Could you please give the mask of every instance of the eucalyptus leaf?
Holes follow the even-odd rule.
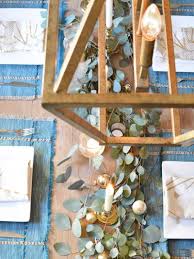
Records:
[[[73,14],[70,15],[65,17],[65,25],[68,25],[72,23],[76,18],[77,17]]]
[[[95,248],[98,254],[99,253],[100,254],[104,252],[104,247],[101,242],[98,242],[95,246]]]
[[[139,152],[140,157],[143,159],[147,159],[149,155],[147,148],[148,147],[143,146],[143,148],[142,146]]]
[[[85,246],[87,249],[91,249],[94,245],[95,244],[91,241],[88,241]]]
[[[113,90],[116,94],[117,93],[121,92],[121,85],[119,81],[118,80],[114,80],[113,85]]]
[[[114,239],[113,239],[111,235],[109,238],[105,239],[105,242],[104,242],[106,249],[110,250],[114,247],[115,243]]]
[[[67,256],[71,254],[71,249],[69,244],[66,244],[62,242],[60,242],[55,244],[54,243],[54,248],[57,253],[61,256]]]
[[[75,236],[76,237],[78,238],[81,237],[82,231],[82,227],[80,221],[76,218],[75,218],[72,224],[72,232]]]
[[[134,155],[132,153],[128,153],[127,155],[126,153],[125,159],[125,163],[128,165],[132,164],[132,163],[134,160]]]
[[[68,187],[69,190],[80,190],[80,189],[84,184],[85,182],[83,180],[79,180],[75,182]]]
[[[114,199],[118,199],[123,193],[123,186],[121,186],[116,192],[114,195]]]
[[[116,258],[118,256],[119,252],[117,248],[112,248],[110,251],[110,257],[112,258]]]
[[[118,159],[119,155],[121,151],[121,148],[112,148],[111,153],[111,157],[114,159]]]
[[[80,201],[76,199],[71,199],[64,201],[63,205],[64,207],[65,208],[70,211],[73,212],[78,212],[80,209],[82,205]]]
[[[138,129],[136,124],[131,124],[129,130],[131,136],[136,137],[140,135],[140,133]]]
[[[151,225],[149,226],[143,230],[143,239],[145,243],[151,244],[155,243],[159,241],[161,237],[161,233],[160,229],[157,226]]]
[[[133,119],[134,122],[139,126],[145,126],[146,125],[148,121],[144,118],[139,115],[135,115]]]
[[[130,58],[128,57],[132,56],[132,48],[128,40],[123,46],[123,52],[126,58]]]
[[[144,175],[145,171],[145,168],[143,166],[139,165],[137,168],[137,171],[140,176]]]
[[[131,146],[123,146],[123,153],[127,154],[129,152],[131,148]]]
[[[104,203],[104,199],[97,199],[93,201],[91,206],[91,210],[92,209],[97,212],[102,212],[103,210]]]
[[[116,186],[121,184],[123,181],[125,177],[125,173],[121,172],[120,174],[119,172],[119,176],[116,182]]]
[[[147,129],[148,131],[148,133],[153,134],[157,133],[156,132],[156,127],[153,125],[149,125]]]
[[[59,166],[69,160],[75,153],[78,149],[78,145],[74,145],[70,150],[69,152],[64,159],[60,162],[59,162],[57,166]]]
[[[127,240],[126,236],[124,234],[120,233],[119,234],[117,238],[117,240],[118,246],[122,246],[126,244]]]
[[[59,229],[63,230],[67,231],[65,230],[70,230],[71,228],[71,224],[70,220],[68,216],[61,213],[57,213],[55,217],[55,221],[56,225]]]
[[[88,233],[94,231],[94,225],[90,224],[89,223],[86,227],[86,230]]]
[[[125,258],[128,254],[129,252],[129,247],[126,245],[122,246],[120,246],[119,249],[119,254],[123,257]]]
[[[135,254],[137,254],[135,250],[130,250],[128,254],[129,257],[133,257],[137,255]]]
[[[82,208],[77,212],[76,217],[79,219],[81,219],[85,217],[87,212],[87,208],[85,207]]]
[[[131,197],[130,196],[132,191],[131,190],[130,186],[128,185],[124,185],[123,188],[123,194],[125,198]]]
[[[92,163],[93,167],[97,170],[99,170],[103,162],[104,158],[102,155],[99,155],[99,156],[92,158]]]
[[[56,183],[63,183],[67,181],[70,177],[72,172],[72,167],[70,166],[65,170],[67,171],[63,174],[59,174],[61,175],[57,176],[56,181]]]
[[[92,231],[93,237],[97,239],[97,240],[101,240],[104,236],[104,232],[102,228],[100,228],[102,227],[98,225],[94,225],[94,230]]]
[[[119,65],[121,68],[125,68],[129,66],[130,62],[129,64],[129,59],[124,58],[126,59],[121,59],[119,63]]]
[[[118,81],[123,81],[125,78],[125,73],[123,71],[117,70],[116,72],[116,76]]]
[[[117,18],[113,20],[113,23],[114,27],[120,26],[118,25],[123,21],[123,17],[117,17]]]

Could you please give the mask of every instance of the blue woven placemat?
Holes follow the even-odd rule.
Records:
[[[152,223],[161,227],[162,230],[163,226],[163,196],[162,191],[163,193],[162,186],[162,161],[194,161],[194,146],[189,147],[161,147],[163,148],[156,147],[150,149],[151,153],[151,157],[147,159],[145,167],[148,169],[149,179],[145,187],[145,195],[149,210],[148,211],[148,217],[147,219],[149,223]],[[171,256],[178,257],[187,257],[184,253],[188,254],[192,250],[194,250],[194,240],[167,240],[166,242],[160,243],[155,246],[164,251],[168,251]]]
[[[163,220],[162,181],[162,162],[167,160],[168,161],[194,161],[194,146],[192,147],[175,147],[156,148],[151,149],[155,158],[155,159],[148,158],[146,165],[148,172],[151,171],[149,185],[145,186],[145,191],[146,197],[148,204],[149,209],[148,214],[148,219],[149,223],[155,224],[163,228]],[[165,242],[156,245],[159,249],[170,252],[171,256],[184,257],[186,258],[186,255],[189,251],[194,249],[194,240],[169,240]],[[154,92],[169,93],[168,84],[168,77],[166,72],[154,72],[150,67],[149,76],[150,86],[152,91]],[[179,93],[194,93],[194,81],[185,81],[178,84],[178,89]],[[183,6],[172,10],[172,14],[177,15],[189,15],[194,16],[194,6]],[[193,4],[193,1],[189,0],[175,0],[169,2],[172,4]],[[189,78],[194,77],[194,73],[177,73],[177,77],[185,78]],[[158,2],[162,1],[155,1]]]
[[[16,232],[25,236],[25,239],[14,239],[0,238],[0,259],[44,259],[48,259],[48,250],[47,243],[50,226],[51,206],[51,196],[53,173],[53,164],[52,160],[54,155],[54,146],[56,133],[55,122],[54,120],[37,120],[13,118],[0,118],[0,128],[13,129],[28,128],[35,127],[35,134],[28,137],[19,137],[12,134],[0,134],[0,146],[33,146],[35,150],[35,155],[33,177],[32,200],[31,215],[31,219],[29,223],[8,223],[0,222],[0,231],[11,231]]]
[[[0,65],[0,82],[8,83],[12,81],[31,83],[36,85],[36,87],[16,87],[7,85],[5,86],[0,86],[0,99],[7,99],[22,100],[20,99],[28,100],[32,100],[36,98],[41,96],[42,88],[42,80],[43,66],[27,65],[29,66],[21,65]],[[0,0],[0,8],[48,8],[48,1],[44,0]],[[57,72],[62,63],[64,54],[63,47],[63,33],[61,30],[59,33],[58,57]],[[60,3],[60,12],[59,23],[64,24],[65,15],[64,15],[66,8],[66,0],[62,0]]]

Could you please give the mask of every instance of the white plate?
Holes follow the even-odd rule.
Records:
[[[164,72],[168,71],[168,69],[167,56],[159,52],[157,46],[158,40],[157,40],[155,45],[153,57],[153,64],[152,66],[154,71],[162,71],[160,72],[166,71]],[[187,28],[194,28],[194,17],[192,16],[183,16],[177,15],[179,16],[173,15],[172,18],[172,25],[173,31],[174,33],[178,27],[178,29]],[[176,72],[194,72],[194,61],[192,58],[191,60],[176,58],[175,62],[176,64]],[[194,43],[192,48],[193,50],[194,48]]]
[[[194,219],[178,219],[168,216],[166,216],[163,212],[164,218],[164,237],[168,239],[194,239]],[[176,176],[185,178],[190,177],[194,177],[194,162],[193,162],[166,161],[162,163],[162,171],[163,185],[163,189],[164,191],[165,190],[164,186],[167,181],[173,176]],[[163,200],[164,210],[165,212],[165,205],[166,207],[164,196],[165,198],[165,193],[163,190]]]
[[[14,22],[18,23],[17,25],[19,31],[20,29],[19,23],[26,22],[24,27],[26,29],[20,32],[19,36],[20,34],[23,38],[27,38],[28,32],[30,30],[38,27],[38,32],[39,33],[35,34],[35,30],[31,30],[37,38],[40,37],[39,41],[34,43],[35,37],[32,40],[30,44],[31,48],[27,51],[19,49],[15,51],[0,52],[0,64],[23,65],[43,65],[45,60],[44,42],[45,30],[41,28],[41,24],[47,19],[41,16],[41,12],[47,12],[47,9],[37,8],[0,8],[0,22]],[[3,43],[2,46],[9,49],[9,47],[6,40],[6,43]],[[33,47],[39,43],[40,47],[33,51]],[[1,36],[5,34],[2,32],[2,28],[0,28],[0,34],[3,33]],[[31,22],[32,26],[27,23]],[[15,35],[15,38],[18,38],[18,36]],[[27,47],[27,45],[29,44],[25,43]],[[31,31],[30,34],[31,36]],[[20,41],[21,43],[21,38]],[[26,47],[22,48],[23,49]]]
[[[0,146],[0,158],[3,159],[9,159],[13,158],[15,161],[17,158],[21,160],[22,159],[26,160],[31,161],[30,165],[31,169],[31,171],[29,179],[29,191],[30,199],[29,201],[15,202],[0,202],[0,221],[17,222],[27,222],[30,220],[31,204],[32,183],[33,168],[34,156],[34,148],[32,147],[18,146]]]

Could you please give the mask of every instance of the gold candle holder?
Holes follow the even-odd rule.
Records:
[[[103,175],[99,175],[96,182],[97,186],[98,186],[103,189],[106,189],[107,185],[110,181],[111,179],[110,175],[106,174],[101,174]]]
[[[117,208],[116,206],[112,206],[112,208],[110,212],[105,212],[105,211],[101,213],[97,213],[97,218],[100,223],[107,225],[113,225],[117,222],[118,218],[118,213]]]
[[[146,79],[148,75],[148,69],[151,65],[152,67],[152,62],[154,46],[155,41],[148,41],[143,37],[142,36],[142,41],[140,57],[140,75],[139,75],[141,79]]]

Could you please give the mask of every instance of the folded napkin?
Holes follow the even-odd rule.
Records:
[[[1,160],[0,158],[0,202],[17,201],[28,201],[29,199],[29,186],[30,166],[30,161],[24,160]]]
[[[178,218],[193,219],[194,217],[194,179],[193,177],[187,178],[176,177],[172,177],[166,182],[165,189],[165,196],[164,194],[165,202],[165,212],[166,216],[169,216]]]

